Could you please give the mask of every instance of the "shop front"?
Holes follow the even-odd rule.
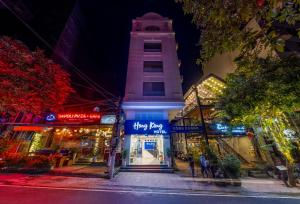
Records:
[[[23,124],[15,125],[13,129],[15,135],[17,135],[18,141],[20,141],[17,152],[27,153],[31,155],[39,154],[46,155],[57,153],[68,157],[73,161],[69,164],[77,163],[106,162],[109,152],[113,122],[114,124],[113,116],[102,116],[98,113],[60,113],[58,114],[50,114],[45,117],[45,122],[38,124]]]
[[[133,165],[170,165],[170,154],[169,156],[170,148],[170,137],[169,124],[168,120],[126,120],[124,127],[125,134],[124,149],[129,152],[126,164]]]

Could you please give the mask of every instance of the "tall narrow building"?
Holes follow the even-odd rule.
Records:
[[[175,115],[184,106],[176,47],[175,34],[172,28],[172,20],[161,16],[155,13],[148,13],[143,16],[133,20],[130,43],[125,95],[122,106],[126,116],[124,149],[128,152],[126,161],[126,165],[171,165],[170,153],[171,149],[170,144],[170,135],[169,122]]]

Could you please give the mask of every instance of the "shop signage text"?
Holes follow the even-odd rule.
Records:
[[[226,124],[222,123],[216,123],[211,125],[212,132],[215,134],[221,134],[228,135],[226,134],[233,135],[246,135],[246,130],[245,126],[230,126]]]
[[[57,113],[59,114],[49,113],[45,118],[45,119],[47,122],[51,122],[62,123],[60,122],[69,123],[92,123],[99,124],[101,116],[100,113]]]
[[[203,126],[171,126],[171,132],[174,133],[203,133]]]
[[[166,120],[147,121],[142,120],[136,121],[138,120],[128,120],[126,121],[125,122],[125,127],[124,125],[125,134],[147,134],[145,135],[154,134],[169,134],[169,122]]]
[[[63,119],[71,120],[76,119],[74,120],[79,119],[100,119],[100,114],[96,113],[59,113],[57,117],[59,118],[57,119],[61,119],[65,120]]]
[[[246,130],[245,126],[230,126],[226,124],[222,123],[213,123],[215,124],[207,125],[207,131],[209,135],[246,135]],[[202,134],[204,133],[204,129],[202,125],[198,126],[171,126],[170,129],[172,133],[197,133]]]

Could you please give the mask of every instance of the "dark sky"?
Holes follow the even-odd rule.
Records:
[[[194,25],[191,24],[191,18],[184,15],[180,4],[175,3],[174,0],[122,0],[116,1],[112,0],[108,1],[92,0],[79,0],[81,15],[80,34],[75,52],[75,63],[78,68],[103,87],[116,95],[123,94],[125,86],[128,51],[131,26],[131,20],[148,12],[156,12],[166,17],[173,19],[173,24],[179,48],[178,51],[178,56],[181,61],[181,72],[183,76],[183,90],[185,91],[192,83],[200,78],[201,72],[201,68],[196,65],[196,60],[199,55],[199,47],[196,46],[199,36],[199,32]],[[72,10],[76,0],[23,0],[24,5],[29,9],[29,13],[24,9],[18,14],[35,30],[54,47]],[[0,22],[2,26],[0,34],[12,36],[23,41],[32,48],[36,47],[40,47],[47,50],[47,54],[51,55],[51,51],[38,39],[17,19],[9,12],[4,9],[0,9]],[[77,80],[75,76],[72,80]]]

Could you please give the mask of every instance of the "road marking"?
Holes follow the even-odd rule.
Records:
[[[291,199],[300,200],[300,196],[296,197],[288,196],[265,195],[251,195],[231,194],[213,194],[217,192],[209,193],[204,193],[198,192],[200,193],[186,192],[171,192],[153,191],[131,190],[108,189],[98,189],[78,188],[57,187],[40,186],[10,185],[0,184],[0,187],[24,188],[35,189],[42,189],[59,190],[76,191],[97,192],[104,192],[125,193],[146,194],[168,195],[172,195],[193,196],[197,196],[218,197],[229,197],[250,198],[256,198],[275,199],[273,198],[282,199]]]

